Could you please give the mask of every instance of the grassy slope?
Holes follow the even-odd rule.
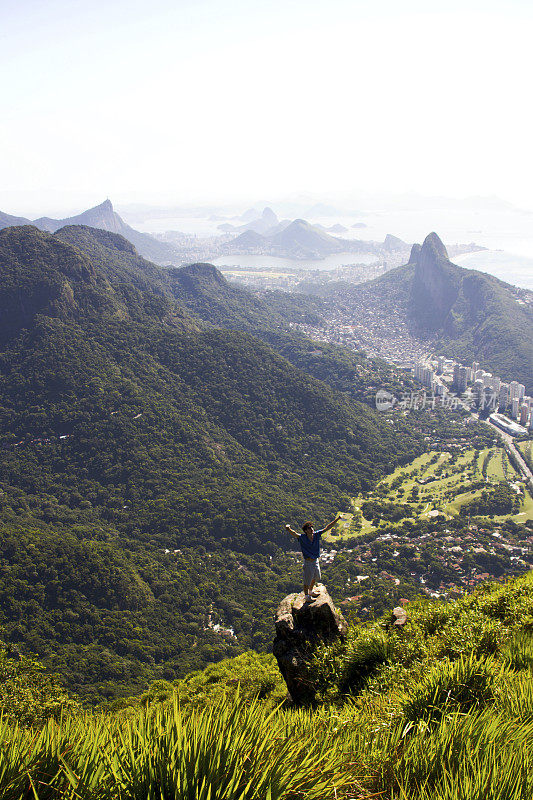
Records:
[[[450,515],[457,515],[464,504],[481,495],[482,489],[464,491],[467,484],[473,481],[480,480],[484,477],[482,469],[485,462],[487,478],[491,483],[506,480],[515,480],[519,477],[504,449],[492,447],[483,449],[476,455],[474,450],[465,451],[456,458],[452,472],[446,477],[439,477],[424,486],[417,483],[417,478],[428,478],[450,461],[450,453],[434,451],[421,455],[405,466],[398,467],[381,481],[377,488],[384,487],[388,490],[379,498],[385,501],[406,504],[411,508],[413,518],[427,518],[431,511],[438,510]],[[344,513],[339,529],[325,536],[325,541],[333,543],[340,532],[344,538],[349,538],[377,530],[370,520],[363,518],[361,528],[355,532],[350,531],[352,514]],[[533,501],[530,492],[526,490],[524,499],[519,513],[511,517],[516,522],[523,522],[533,519]],[[359,509],[366,496],[360,495],[352,500],[355,511]],[[419,499],[415,502],[409,499],[414,487],[419,489]],[[391,484],[401,479],[401,483],[395,489],[391,489]],[[508,518],[504,516],[495,516],[496,520]],[[432,461],[438,455],[438,461]]]
[[[0,788],[6,800],[30,796],[33,785],[42,797],[113,800],[123,797],[177,796],[193,800],[206,800],[214,795],[225,800],[287,800],[301,796],[311,800],[369,800],[378,796],[396,800],[529,800],[533,792],[533,714],[532,667],[533,584],[531,574],[504,585],[484,585],[471,595],[448,604],[423,602],[410,605],[407,626],[401,630],[389,630],[383,621],[351,628],[345,643],[324,649],[317,657],[312,673],[323,689],[323,702],[313,710],[272,709],[272,700],[280,695],[272,659],[248,655],[199,673],[174,687],[154,687],[146,710],[127,709],[118,715],[66,716],[59,725],[51,723],[41,732],[14,728],[5,720],[0,727],[4,769],[0,776]]]

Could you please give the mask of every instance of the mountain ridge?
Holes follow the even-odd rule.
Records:
[[[53,233],[66,226],[72,226],[83,225],[120,234],[134,245],[139,252],[147,258],[160,264],[170,264],[181,261],[181,255],[171,243],[161,241],[149,235],[136,230],[130,226],[116,213],[110,200],[106,199],[103,203],[86,210],[76,215],[62,219],[56,219],[48,217],[41,217],[33,221],[24,218],[16,217],[0,212],[0,229],[14,225],[29,224],[49,233]]]

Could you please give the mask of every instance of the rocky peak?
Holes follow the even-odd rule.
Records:
[[[409,264],[417,264],[420,256],[421,249],[421,245],[415,242],[412,246],[409,258]]]
[[[387,234],[384,240],[383,245],[383,249],[389,251],[404,250],[408,249],[409,245],[401,239],[391,234]]]
[[[435,262],[440,260],[444,260],[448,261],[448,254],[445,246],[440,238],[435,232],[432,232],[426,236],[421,249],[420,259]]]
[[[446,248],[436,233],[432,232],[426,237],[422,246],[418,252],[414,252],[414,246],[411,255],[411,261],[415,266],[412,297],[414,314],[418,324],[427,331],[435,330],[443,326],[450,311],[457,298],[459,289],[459,280],[456,267],[449,261]]]
[[[276,612],[275,623],[276,636],[273,645],[273,651],[293,702],[298,704],[313,702],[316,690],[309,672],[309,663],[315,648],[322,642],[330,643],[339,638],[344,638],[347,631],[347,622],[336,608],[328,592],[322,584],[318,584],[316,588],[319,595],[310,602],[306,602],[303,592],[298,594],[290,594],[283,599]]]

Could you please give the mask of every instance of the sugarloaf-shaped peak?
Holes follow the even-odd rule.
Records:
[[[262,219],[269,227],[275,226],[278,222],[278,218],[274,211],[269,207],[265,207],[262,214]]]
[[[421,258],[430,258],[433,260],[439,260],[443,259],[448,260],[448,254],[445,246],[440,238],[435,232],[432,232],[427,235],[421,249]]]

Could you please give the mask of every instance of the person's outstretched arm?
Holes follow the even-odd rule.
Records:
[[[298,538],[299,538],[300,534],[296,531],[291,528],[290,524],[286,524],[285,527],[285,528],[293,537]]]
[[[339,514],[335,519],[326,525],[323,530],[325,532],[329,530],[342,518]]]

